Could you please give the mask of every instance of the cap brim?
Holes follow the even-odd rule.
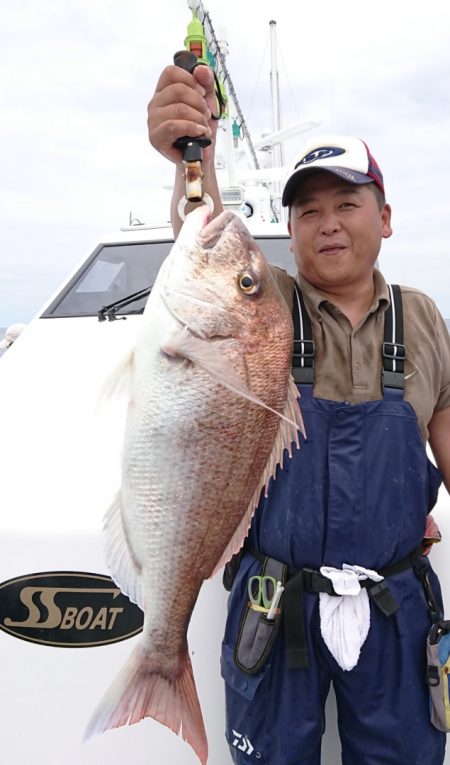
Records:
[[[339,177],[346,182],[359,185],[373,183],[374,179],[362,173],[342,167],[334,166],[315,166],[317,167],[304,168],[300,169],[289,177],[283,191],[282,200],[282,206],[289,206],[293,201],[302,181],[313,174],[319,172],[327,172]]]

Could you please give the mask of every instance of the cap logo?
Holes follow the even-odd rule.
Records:
[[[296,168],[300,166],[309,164],[318,160],[332,157],[337,156],[344,154],[346,150],[339,147],[325,147],[320,147],[309,153],[300,160],[295,167]]]

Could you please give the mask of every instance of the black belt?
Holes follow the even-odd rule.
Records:
[[[304,592],[321,593],[337,596],[331,581],[317,570],[305,567],[301,569],[288,568],[283,597],[283,606],[288,664],[290,668],[305,669],[309,666],[304,619]],[[367,589],[368,594],[385,616],[391,616],[400,607],[390,592],[385,579],[409,569],[413,568],[422,581],[433,621],[439,616],[439,610],[436,604],[428,579],[428,570],[422,559],[423,549],[421,545],[399,561],[383,568],[378,572],[384,579],[379,582],[374,582],[370,579],[362,580],[359,585]],[[249,549],[249,553],[262,562],[268,557],[254,549]]]

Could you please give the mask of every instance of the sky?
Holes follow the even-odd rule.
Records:
[[[0,37],[0,327],[16,321],[28,322],[77,264],[94,248],[104,235],[118,231],[133,216],[152,224],[167,222],[173,167],[148,144],[146,110],[162,69],[182,46],[191,16],[186,0],[167,0],[159,4],[137,0],[17,0],[3,9]],[[253,141],[270,129],[270,60],[269,21],[276,21],[277,59],[283,127],[314,118],[321,126],[285,142],[286,161],[291,165],[310,137],[329,132],[357,135],[365,139],[383,171],[388,200],[393,208],[393,237],[384,242],[379,264],[389,281],[419,287],[433,298],[444,316],[450,318],[450,6],[443,0],[424,2],[397,0],[296,3],[287,0],[248,2],[203,0],[219,37],[228,40],[228,68]]]

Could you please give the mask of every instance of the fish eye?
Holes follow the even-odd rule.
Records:
[[[259,284],[251,274],[247,272],[244,272],[239,275],[238,279],[238,283],[241,290],[246,294],[251,295],[256,294],[259,288]]]

